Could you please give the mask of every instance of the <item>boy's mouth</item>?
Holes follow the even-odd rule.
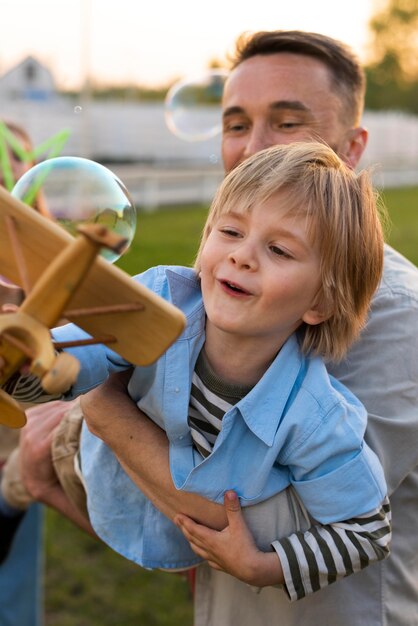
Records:
[[[227,291],[232,292],[237,294],[250,295],[250,292],[246,290],[239,285],[230,281],[224,280],[220,280],[221,284],[224,288]]]

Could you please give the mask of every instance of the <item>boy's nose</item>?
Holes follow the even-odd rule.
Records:
[[[230,252],[229,257],[230,261],[239,268],[253,270],[257,268],[258,262],[256,252],[253,246],[247,242],[243,242]]]

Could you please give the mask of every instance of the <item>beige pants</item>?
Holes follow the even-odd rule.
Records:
[[[52,462],[59,481],[64,491],[75,507],[87,516],[86,496],[78,460],[78,455],[82,422],[83,418],[79,401],[76,401],[66,413],[55,431],[51,447]],[[20,477],[18,457],[18,449],[16,448],[9,457],[3,468],[1,487],[2,494],[6,501],[12,506],[19,509],[25,509],[33,502],[25,488]]]

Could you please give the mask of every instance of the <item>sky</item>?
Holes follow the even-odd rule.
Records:
[[[204,72],[212,58],[224,60],[227,53],[232,51],[235,38],[244,31],[283,29],[311,30],[340,39],[353,47],[362,60],[367,59],[368,21],[379,0],[352,0],[340,3],[336,0],[239,0],[140,0],[0,0],[2,34],[0,40],[0,75],[30,54],[50,68],[59,87],[66,89],[79,88],[87,78],[102,85],[138,84],[152,86],[166,85],[178,79]]]

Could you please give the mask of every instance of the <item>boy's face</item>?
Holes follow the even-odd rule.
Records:
[[[230,212],[223,215],[216,221],[203,248],[201,256],[201,283],[204,303],[207,316],[207,332],[226,333],[240,339],[255,339],[258,346],[264,344],[277,351],[303,321],[309,324],[319,324],[324,318],[317,306],[317,297],[320,286],[320,259],[319,246],[308,236],[306,216],[287,212],[288,203],[279,192],[263,203],[255,206],[251,212],[239,213]]]
[[[222,107],[223,113],[222,155],[225,171],[229,172],[247,158],[265,148],[279,144],[287,144],[298,141],[323,140],[349,164],[355,166],[365,148],[367,133],[363,128],[351,128],[343,111],[343,105],[332,84],[329,69],[319,60],[311,57],[288,53],[277,53],[269,55],[257,55],[244,61],[233,70],[225,85]]]

